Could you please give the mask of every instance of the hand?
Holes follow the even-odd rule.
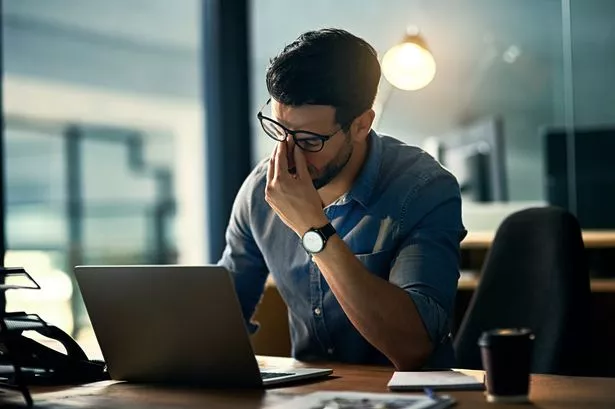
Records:
[[[288,156],[288,145],[285,140],[277,144],[269,161],[265,194],[266,201],[287,226],[300,236],[313,227],[321,227],[329,222],[324,213],[321,199],[313,184],[304,155],[301,149],[292,144],[293,154],[296,170],[294,174],[289,171]]]

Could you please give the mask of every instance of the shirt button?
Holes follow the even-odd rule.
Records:
[[[314,310],[314,314],[318,316],[322,315],[321,314],[321,309],[318,307],[317,306]]]
[[[334,353],[334,349],[332,348],[328,348],[327,351],[328,354],[331,355]]]

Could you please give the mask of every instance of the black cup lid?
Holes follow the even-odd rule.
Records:
[[[483,332],[478,342],[478,346],[489,346],[498,340],[526,339],[530,340],[534,340],[534,335],[529,328],[501,328],[499,329],[495,329]]]

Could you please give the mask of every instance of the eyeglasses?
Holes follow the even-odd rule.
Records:
[[[325,142],[335,135],[351,123],[352,121],[345,125],[340,127],[338,130],[328,135],[324,135],[308,131],[299,130],[295,131],[291,130],[274,120],[262,114],[262,110],[272,101],[270,97],[258,113],[257,116],[263,129],[268,136],[277,141],[282,141],[286,140],[287,136],[291,135],[295,144],[305,151],[314,152],[318,152],[322,150]]]

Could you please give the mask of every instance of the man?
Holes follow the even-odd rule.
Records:
[[[258,116],[264,131],[278,142],[270,158],[258,164],[243,184],[236,198],[226,236],[227,246],[219,263],[232,272],[244,315],[249,321],[261,296],[268,273],[272,274],[281,295],[288,306],[293,356],[301,360],[329,360],[365,364],[393,364],[400,370],[453,366],[453,355],[449,326],[458,277],[459,243],[465,233],[462,223],[459,187],[454,177],[422,150],[378,134],[371,129],[375,114],[372,108],[380,76],[380,68],[375,50],[363,40],[343,30],[326,29],[305,33],[273,59],[267,71],[266,82],[271,97]]]

